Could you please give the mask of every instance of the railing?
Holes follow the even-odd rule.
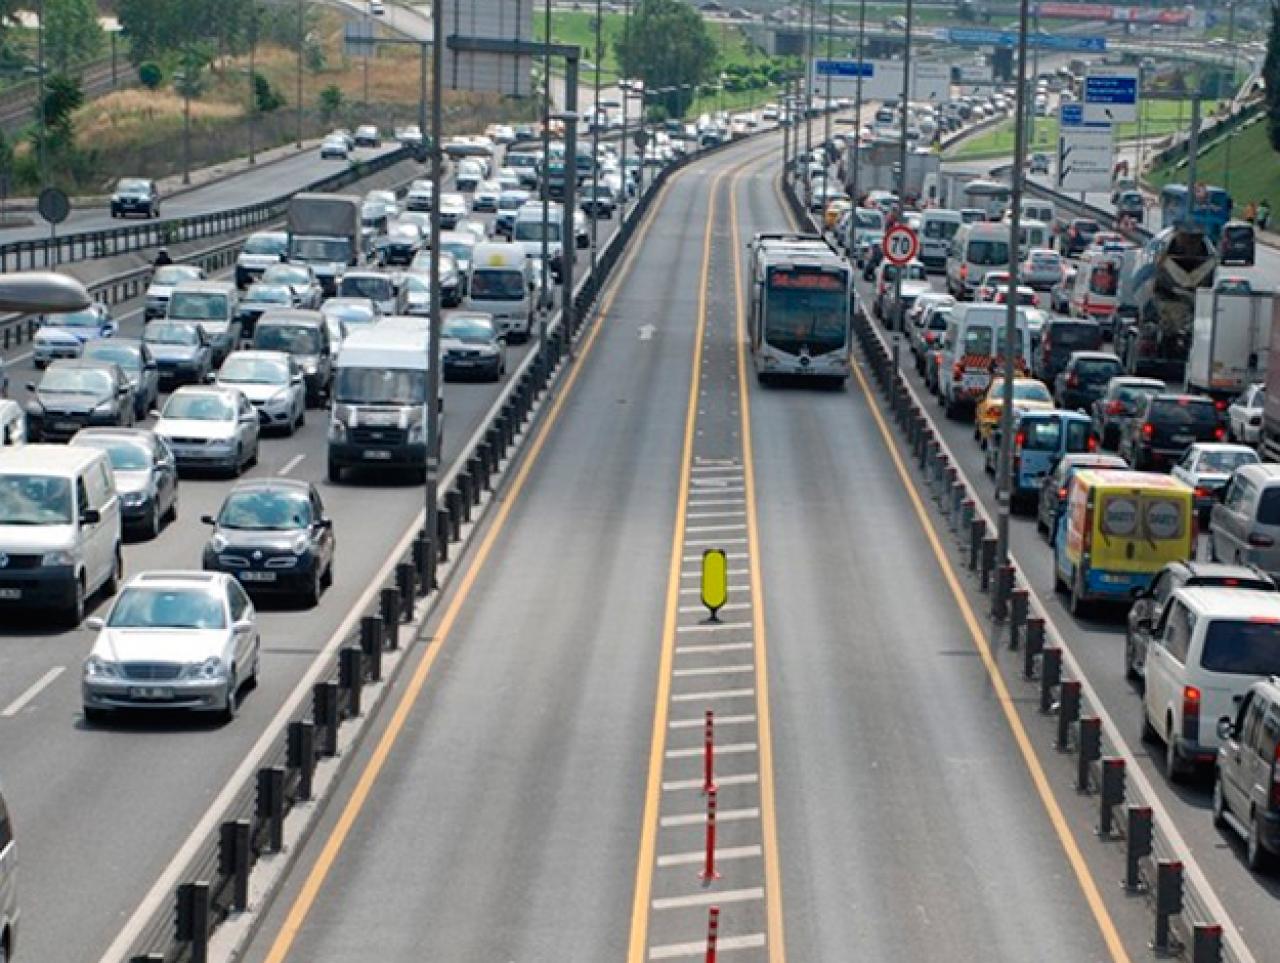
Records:
[[[671,174],[692,160],[731,146],[727,143],[691,154],[659,171],[598,254],[596,271],[583,277],[572,294],[574,325],[566,332],[562,313],[554,318],[543,341],[525,357],[491,407],[487,418],[441,480],[436,532],[420,530],[377,593],[377,603],[359,617],[358,626],[325,663],[311,689],[311,704],[297,706],[263,758],[254,761],[254,775],[237,788],[233,802],[220,814],[191,860],[181,869],[170,900],[147,919],[118,960],[133,963],[204,963],[216,927],[249,907],[249,878],[261,858],[284,850],[286,820],[297,805],[313,798],[318,763],[336,756],[343,725],[360,716],[365,707],[364,687],[383,680],[383,659],[401,650],[400,628],[415,622],[415,609],[437,587],[437,571],[464,536],[464,528],[485,508],[511,453],[533,422],[540,398],[556,376],[569,345],[581,335],[595,301],[642,220]]]
[[[244,230],[282,217],[292,195],[299,191],[330,191],[339,189],[354,181],[386,169],[412,156],[412,151],[404,146],[370,160],[352,163],[337,171],[271,199],[237,208],[178,218],[164,219],[92,231],[72,233],[52,238],[33,238],[0,245],[0,271],[50,268],[62,263],[99,259],[163,245],[170,245]]]
[[[1187,845],[1156,800],[1155,792],[1121,737],[1106,708],[1028,586],[1030,582],[1013,559],[1007,566],[997,566],[995,525],[898,362],[897,350],[863,311],[855,312],[855,332],[867,367],[884,397],[904,455],[915,466],[922,495],[936,514],[941,542],[990,598],[992,654],[1016,660],[1011,674],[1021,678],[1040,714],[1055,731],[1054,746],[1071,766],[1076,792],[1096,798],[1098,844],[1119,847],[1123,853],[1125,893],[1146,899],[1153,912],[1152,949],[1159,956],[1184,958],[1194,963],[1251,963],[1254,959],[1196,864]],[[789,182],[784,182],[784,195],[797,223],[813,223]]]

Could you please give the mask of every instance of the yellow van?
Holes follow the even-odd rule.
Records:
[[[1096,600],[1128,601],[1137,591],[1146,589],[1157,572],[1168,562],[1190,559],[1195,549],[1194,490],[1167,475],[1123,470],[1081,470],[1072,477],[1065,509],[1060,513],[1053,541],[1055,586],[1069,592],[1071,613],[1079,615],[1085,603]]]

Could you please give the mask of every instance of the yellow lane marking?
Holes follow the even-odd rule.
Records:
[[[962,615],[988,675],[1007,723],[1014,737],[1042,804],[1066,855],[1113,960],[1117,963],[1129,963],[1130,957],[1052,790],[991,650],[982,626],[970,604],[910,474],[899,453],[890,430],[881,413],[879,404],[859,367],[854,363],[852,369],[882,438],[953,597]],[[794,220],[775,180],[780,204],[794,225]]]
[[[764,591],[761,570],[750,407],[746,361],[746,313],[743,298],[742,250],[736,190],[743,171],[734,175],[730,190],[730,210],[736,316],[739,403],[748,527],[748,560],[756,641],[755,655],[758,727],[761,828],[763,840],[767,921],[767,943],[769,959],[775,963],[785,963],[786,955],[783,924],[781,880],[777,825],[769,689],[766,626],[763,608]]]
[[[652,206],[619,271],[577,361],[555,399],[505,497],[500,500],[495,517],[437,627],[435,644],[430,646],[411,677],[379,742],[362,770],[358,782],[286,916],[265,959],[265,963],[284,963],[365,804],[395,745],[439,655],[451,635],[452,629],[476,582],[551,433],[604,326],[605,321],[666,196],[669,180]]]

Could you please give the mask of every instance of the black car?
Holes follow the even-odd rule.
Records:
[[[1142,224],[1145,211],[1145,202],[1142,193],[1135,189],[1120,190],[1115,196],[1114,204],[1117,216],[1127,216],[1132,219],[1135,224]]]
[[[1103,345],[1103,334],[1101,325],[1093,320],[1064,317],[1053,317],[1043,325],[1037,350],[1034,358],[1033,371],[1035,376],[1049,385],[1053,385],[1057,376],[1067,364],[1072,354],[1079,351],[1095,351]]]
[[[108,454],[121,503],[122,521],[126,528],[146,538],[155,538],[166,521],[176,520],[178,505],[178,477],[176,460],[166,441],[148,429],[132,428],[85,428],[71,439],[71,445],[99,448]]]
[[[144,419],[157,404],[159,391],[159,376],[157,363],[149,347],[139,339],[127,338],[92,339],[86,343],[82,353],[82,360],[117,364],[124,371],[134,392],[135,414],[138,419]]]
[[[1219,243],[1219,255],[1220,263],[1225,266],[1252,266],[1255,262],[1255,234],[1253,225],[1244,221],[1230,221],[1223,227]]]
[[[418,225],[411,223],[396,223],[389,226],[386,234],[375,242],[378,253],[378,260],[382,266],[401,265],[409,265],[424,245],[424,236]]]
[[[119,180],[110,200],[110,216],[114,218],[132,215],[141,215],[148,218],[158,218],[160,214],[160,201],[158,189],[154,181],[147,179],[130,177]]]
[[[63,359],[52,363],[46,370],[39,385],[30,382],[27,386],[34,396],[26,404],[27,440],[35,442],[67,441],[85,426],[131,426],[135,422],[133,389],[125,372],[117,364],[77,359]]]
[[[332,523],[326,514],[315,485],[299,480],[275,478],[240,482],[227,495],[216,517],[205,514],[201,520],[215,528],[203,552],[203,569],[233,574],[251,594],[284,594],[300,596],[309,607],[317,604],[324,589],[332,583],[335,545]]]
[[[1125,648],[1125,677],[1133,681],[1144,675],[1147,646],[1154,626],[1158,624],[1167,601],[1178,589],[1194,586],[1209,586],[1275,592],[1278,586],[1269,576],[1253,566],[1193,561],[1176,561],[1167,564],[1155,577],[1147,589],[1137,594],[1127,616]]]
[[[252,341],[257,322],[265,311],[285,309],[295,306],[296,299],[291,288],[284,284],[257,282],[251,284],[245,295],[238,303],[237,316],[241,324],[241,338],[246,341]]]
[[[142,342],[148,346],[156,360],[161,386],[168,388],[184,384],[202,384],[213,367],[213,349],[208,335],[201,325],[189,322],[151,321],[144,327]]]
[[[1052,545],[1060,508],[1067,495],[1068,484],[1074,472],[1084,469],[1127,469],[1127,464],[1119,456],[1093,452],[1066,453],[1057,463],[1053,470],[1042,477],[1037,504],[1036,520],[1037,528],[1045,539]]]
[[[1058,373],[1054,382],[1054,401],[1059,407],[1069,410],[1090,411],[1093,402],[1104,393],[1111,379],[1125,373],[1122,361],[1113,353],[1096,351],[1076,351],[1071,353],[1063,370]]]
[[[1222,441],[1225,437],[1225,429],[1215,402],[1208,397],[1182,394],[1162,393],[1147,396],[1140,404],[1121,439],[1119,451],[1136,471],[1167,467],[1177,461],[1193,443]]]
[[[1154,379],[1133,376],[1113,377],[1102,396],[1095,401],[1091,408],[1092,430],[1094,436],[1099,440],[1101,447],[1116,450],[1128,424],[1144,397],[1166,391],[1167,387],[1164,382]]]
[[[1068,222],[1067,226],[1060,234],[1059,248],[1062,255],[1069,257],[1077,255],[1087,248],[1092,241],[1094,236],[1101,228],[1097,221],[1087,218],[1074,218]]]

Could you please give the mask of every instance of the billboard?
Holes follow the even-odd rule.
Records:
[[[533,0],[438,0],[436,7],[443,15],[444,37],[462,37],[501,40],[532,41]],[[533,93],[532,84],[533,58],[523,55],[452,50],[446,45],[443,69],[445,86],[452,89],[502,93],[511,96],[529,96]]]

